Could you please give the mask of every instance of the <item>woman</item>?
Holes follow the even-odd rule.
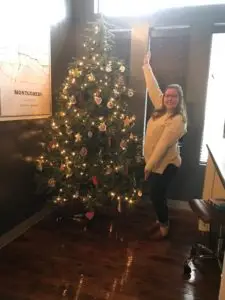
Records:
[[[160,237],[167,237],[169,230],[169,226],[168,211],[166,195],[169,185],[181,164],[181,159],[178,144],[179,139],[186,133],[187,119],[182,88],[176,84],[169,85],[163,94],[159,87],[149,62],[150,60],[150,54],[147,54],[144,59],[143,71],[149,96],[154,106],[154,111],[148,123],[145,139],[144,154],[146,164],[145,169],[145,180],[149,180],[150,186],[150,195],[157,217],[156,223],[159,230]]]

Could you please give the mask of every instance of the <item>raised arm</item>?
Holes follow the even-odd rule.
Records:
[[[147,54],[144,59],[143,69],[146,85],[148,92],[150,98],[156,110],[162,107],[162,100],[163,94],[158,84],[157,80],[154,75],[153,71],[149,63],[150,55],[151,54]]]

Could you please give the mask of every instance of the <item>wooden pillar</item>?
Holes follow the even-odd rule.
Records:
[[[140,135],[143,130],[144,119],[145,107],[145,84],[142,67],[143,63],[143,59],[148,47],[149,24],[148,22],[144,23],[142,21],[141,25],[137,23],[132,25],[131,46],[131,54],[130,63],[131,61],[130,70],[130,82],[131,86],[135,89],[135,96],[130,104],[131,108],[135,113],[137,118],[137,130]]]

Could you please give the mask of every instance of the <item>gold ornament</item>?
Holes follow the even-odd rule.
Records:
[[[61,112],[58,114],[62,117],[66,116],[65,115],[65,112]]]
[[[42,172],[43,168],[42,163],[39,159],[37,162],[37,170],[41,172]]]
[[[134,138],[134,137],[133,133],[132,134],[131,132],[129,137],[132,141]]]
[[[80,142],[82,139],[82,137],[80,133],[77,133],[75,136],[75,140],[76,142]]]
[[[72,174],[73,176],[72,169],[67,166],[66,172],[67,170],[66,178],[68,178],[72,176]]]
[[[76,99],[74,95],[73,94],[70,98],[70,103],[72,104],[76,104],[77,103]]]
[[[107,128],[106,124],[103,122],[101,123],[100,123],[99,127],[98,127],[100,132],[105,132]]]
[[[49,179],[48,184],[48,186],[53,188],[53,186],[54,188],[56,184],[56,180],[54,178],[50,178],[52,179]]]
[[[138,196],[141,197],[142,197],[142,191],[140,189],[138,192]]]
[[[104,174],[109,175],[113,172],[113,170],[111,166],[107,166],[106,173]]]
[[[76,78],[80,77],[81,73],[82,72],[78,70],[80,69],[76,68],[73,70],[73,74]]]
[[[90,82],[94,82],[95,80],[95,78],[93,74],[92,73],[88,75],[88,81]]]

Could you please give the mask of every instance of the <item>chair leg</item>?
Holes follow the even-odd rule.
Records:
[[[191,249],[190,252],[190,253],[189,257],[185,260],[184,264],[184,268],[183,271],[184,275],[190,275],[192,269],[191,268],[190,264],[192,261],[193,263],[197,254],[197,244],[194,244]]]
[[[183,273],[185,275],[190,275],[192,270],[191,268],[188,260],[186,260],[184,264]]]
[[[191,263],[195,263],[195,260],[200,259],[212,259],[216,258],[216,257],[213,251],[207,247],[199,243],[197,243],[192,246],[189,257],[188,257],[184,263],[184,268],[183,270],[185,275],[189,275],[191,272]]]

